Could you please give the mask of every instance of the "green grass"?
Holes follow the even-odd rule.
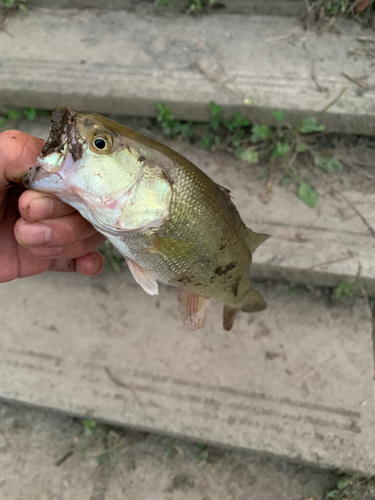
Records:
[[[272,115],[275,125],[255,124],[238,112],[228,119],[224,117],[223,107],[212,101],[209,103],[211,118],[205,125],[206,132],[200,136],[196,124],[189,122],[177,120],[169,108],[162,103],[158,103],[158,115],[157,120],[165,134],[173,139],[188,138],[194,142],[199,142],[203,148],[214,151],[219,150],[225,151],[250,164],[258,163],[261,159],[267,162],[268,166],[261,175],[269,180],[276,166],[281,168],[283,173],[283,183],[295,183],[297,195],[308,207],[314,208],[319,200],[319,195],[313,186],[302,177],[294,166],[296,158],[302,154],[311,156],[316,167],[326,174],[342,169],[341,163],[333,155],[316,151],[310,144],[313,136],[324,131],[324,125],[320,124],[315,117],[305,117],[297,127],[291,126],[285,119],[284,112],[280,110],[273,110]]]
[[[195,13],[203,11],[208,9],[212,6],[218,1],[216,0],[186,0],[187,8],[187,12],[191,13]],[[173,0],[154,0],[155,5],[161,6],[165,7],[170,5]]]
[[[31,108],[17,109],[9,109],[5,112],[0,115],[0,133],[2,129],[6,129],[8,125],[8,121],[18,119],[24,118],[29,120],[33,120],[37,117],[50,116],[50,111],[35,109],[37,108],[29,107]]]
[[[325,500],[375,500],[375,478],[364,478],[357,475],[352,476],[342,476],[338,481],[335,489],[326,494]]]
[[[26,11],[27,9],[27,0],[0,0],[0,7],[11,9],[17,9],[22,11]]]

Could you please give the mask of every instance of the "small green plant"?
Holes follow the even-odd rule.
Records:
[[[244,140],[250,134],[250,119],[242,117],[239,112],[235,113],[230,120],[225,119],[223,115],[223,107],[211,101],[209,104],[210,107],[211,119],[208,124],[210,131],[209,133],[205,134],[201,141],[201,145],[206,149],[214,150],[227,148],[229,146],[238,147],[243,139]],[[248,156],[252,154],[249,152]],[[246,160],[249,161],[250,158]]]
[[[35,108],[26,108],[22,110],[12,109],[7,110],[4,114],[0,114],[0,129],[6,127],[8,123],[8,120],[12,120],[20,118],[24,118],[29,120],[33,120],[37,117],[43,117],[50,116],[50,111],[43,110],[39,110]]]
[[[209,452],[206,444],[201,443],[199,444],[198,445],[198,453],[197,457],[198,461],[205,462],[207,461],[209,454]]]
[[[22,11],[26,11],[27,9],[27,0],[0,0],[0,7],[2,7],[10,9],[18,9]]]
[[[97,432],[97,422],[93,420],[83,420],[82,422],[84,434],[87,437],[91,436]]]
[[[158,121],[165,135],[170,136],[173,140],[181,136],[187,138],[191,138],[193,135],[193,126],[192,122],[180,121],[176,120],[169,107],[168,107],[161,103],[157,103],[158,112],[157,121]]]
[[[325,500],[365,500],[363,499],[371,500],[375,498],[375,478],[362,478],[356,475],[354,476],[344,476],[340,477],[334,490],[329,491],[326,495]]]
[[[224,108],[211,100],[209,106],[211,117],[206,126],[208,130],[199,141],[203,148],[213,150],[224,150],[251,164],[257,163],[262,157],[268,160],[268,168],[263,171],[261,177],[267,179],[267,189],[268,193],[272,191],[271,175],[277,165],[282,167],[284,171],[284,177],[282,183],[292,183],[296,185],[297,196],[310,208],[314,208],[319,200],[319,194],[312,185],[302,178],[293,165],[298,155],[303,153],[310,154],[316,167],[326,173],[335,172],[343,167],[337,158],[330,154],[315,150],[310,144],[312,135],[323,132],[325,126],[319,123],[315,117],[306,117],[295,127],[286,122],[283,110],[274,110],[272,114],[274,121],[274,126],[262,124],[252,124],[248,118],[244,117],[238,111],[229,119],[224,118]],[[173,138],[182,137],[194,138],[193,123],[177,121],[169,108],[159,102],[158,107],[159,112],[158,120],[165,134]]]
[[[201,12],[204,9],[206,9],[213,5],[218,1],[216,0],[186,0],[188,5],[188,7],[187,11],[191,13]],[[159,6],[166,6],[170,5],[171,0],[155,0],[155,4]]]
[[[338,299],[348,297],[348,298],[352,298],[354,294],[357,283],[355,282],[357,281],[351,282],[352,283],[341,281],[337,287],[333,289],[333,293],[334,297]]]

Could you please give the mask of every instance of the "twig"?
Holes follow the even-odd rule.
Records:
[[[375,238],[375,231],[366,219],[350,200],[348,199],[341,193],[336,190],[332,190],[336,193],[347,203],[361,220],[368,230],[371,236]]]
[[[119,387],[126,388],[124,389],[130,390],[133,395],[146,416],[151,419],[151,418],[148,414],[142,402],[137,393],[133,387],[122,382],[121,380],[114,376],[108,367],[105,367],[104,370],[107,375],[112,382]]]
[[[336,263],[341,262],[354,258],[355,257],[353,254],[345,257],[340,258],[332,260],[319,263],[312,265],[305,269],[308,270],[309,270],[317,267],[329,265]]]
[[[355,77],[351,77],[351,76],[343,72],[340,73],[345,77],[345,78],[354,83],[364,90],[368,90],[369,88],[368,84],[364,82],[360,79]]]
[[[56,468],[66,461],[69,457],[73,455],[73,450],[70,450],[58,460],[55,463]]]
[[[356,40],[362,42],[366,42],[375,43],[375,39],[374,37],[366,36],[368,37],[364,36],[360,36],[362,37],[357,37]]]
[[[335,104],[339,101],[347,89],[347,87],[343,87],[339,94],[320,112],[321,115],[325,113]]]

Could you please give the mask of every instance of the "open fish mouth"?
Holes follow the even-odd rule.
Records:
[[[51,116],[52,127],[51,128],[50,134],[41,152],[41,156],[46,156],[52,153],[60,153],[64,147],[65,143],[70,136],[73,130],[75,121],[75,114],[66,106],[58,106],[53,112]]]
[[[41,153],[37,159],[36,163],[24,177],[21,182],[28,188],[33,177],[42,171],[46,173],[57,174],[62,165],[71,165],[82,158],[83,150],[82,143],[77,137],[75,124],[76,120],[76,113],[72,112],[67,106],[59,106],[52,112],[51,119],[52,124],[49,136],[41,151]]]

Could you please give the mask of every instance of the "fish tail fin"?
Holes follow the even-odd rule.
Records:
[[[248,293],[246,294],[244,302],[242,306],[238,308],[233,308],[227,305],[224,305],[223,316],[223,326],[224,330],[228,331],[232,329],[236,317],[237,311],[242,311],[248,313],[259,312],[266,309],[267,305],[260,293],[250,285]]]
[[[266,309],[267,305],[260,293],[250,285],[249,290],[245,297],[241,310],[248,313],[259,312]]]
[[[245,240],[246,244],[251,251],[252,255],[254,252],[258,247],[260,245],[270,237],[270,235],[257,233],[248,228],[246,228]]]

